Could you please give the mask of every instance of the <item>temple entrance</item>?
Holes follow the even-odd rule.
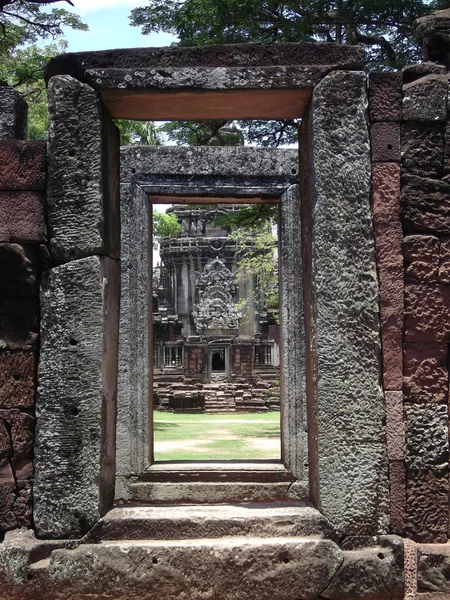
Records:
[[[211,352],[211,371],[215,373],[218,372],[225,372],[225,349],[213,349]]]

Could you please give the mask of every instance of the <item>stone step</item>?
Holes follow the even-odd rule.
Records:
[[[116,507],[100,519],[83,541],[90,542],[99,542],[105,540],[178,540],[206,538],[220,538],[228,536],[259,537],[278,537],[315,536],[336,539],[338,534],[328,520],[316,508],[301,502],[280,503],[200,506],[177,505],[173,506],[124,506]]]
[[[108,541],[97,544],[82,544],[75,549],[54,551],[51,559],[43,560],[30,566],[30,578],[42,584],[34,598],[56,597],[73,598],[132,598],[136,600],[218,599],[227,600],[251,599],[266,600],[292,600],[317,598],[336,576],[344,560],[344,553],[333,540],[311,537],[278,537],[274,538],[226,537],[218,539],[142,541],[136,540]],[[332,596],[343,598],[344,594]]]
[[[129,500],[135,503],[169,504],[173,503],[186,504],[213,504],[239,502],[237,503],[286,501],[293,500],[304,500],[306,495],[303,487],[291,482],[156,482],[138,481],[130,484],[128,488],[130,493]]]

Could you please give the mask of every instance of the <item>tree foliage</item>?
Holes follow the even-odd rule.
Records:
[[[176,235],[182,232],[182,228],[176,215],[169,213],[162,213],[154,209],[153,210],[153,217],[152,221],[153,225],[153,234],[154,246],[157,247],[157,244],[164,238]]]
[[[136,121],[132,120],[118,119],[115,122],[119,130],[120,136],[120,145],[133,145],[137,144],[144,145],[161,145],[161,136],[158,129],[152,121]]]
[[[78,15],[68,11],[64,8],[54,8],[53,5],[64,3],[74,6],[71,0],[0,0],[0,56],[5,53],[23,44],[36,43],[39,39],[54,38],[63,35],[62,27],[66,26],[80,30],[86,30],[89,28],[81,20]]]
[[[180,45],[188,46],[217,43],[221,44],[263,42],[305,42],[317,41],[362,45],[365,49],[368,68],[380,70],[397,69],[420,59],[420,51],[413,34],[413,24],[416,18],[450,5],[447,0],[335,0],[148,0],[146,5],[132,10],[130,18],[131,24],[141,28],[143,34],[162,31],[178,36]],[[238,121],[246,142],[275,147],[295,142],[297,138],[297,125],[295,121]],[[180,144],[202,145],[212,125],[203,123],[191,123],[179,122],[170,124],[169,138]]]
[[[7,84],[16,88],[26,100],[29,106],[28,117],[28,135],[30,139],[48,139],[48,104],[46,88],[43,74],[45,65],[51,57],[65,51],[67,44],[64,40],[60,42],[40,47],[34,44],[24,47],[11,50],[0,55],[0,79]]]
[[[444,0],[368,0],[357,2],[353,0],[324,1],[320,0],[148,0],[148,6],[132,9],[130,24],[141,27],[143,34],[162,31],[178,36],[181,45],[194,45],[218,43],[279,42],[303,42],[314,41],[335,42],[339,44],[362,44],[366,49],[369,66],[378,68],[386,66],[400,68],[407,62],[415,61],[418,57],[418,48],[413,36],[413,23],[415,19],[438,9],[448,7],[448,2]]]

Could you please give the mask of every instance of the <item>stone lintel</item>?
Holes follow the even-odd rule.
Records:
[[[161,69],[188,67],[247,67],[276,66],[323,65],[335,68],[347,69],[362,68],[364,64],[364,50],[359,46],[348,46],[331,43],[293,43],[271,44],[253,43],[255,44],[234,44],[185,47],[170,47],[123,49],[89,52],[69,53],[58,56],[50,60],[47,66],[45,75],[47,82],[53,75],[68,74],[82,80],[89,69],[107,69],[111,68],[128,69],[156,68]]]

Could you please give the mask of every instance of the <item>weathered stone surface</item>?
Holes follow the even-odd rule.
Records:
[[[306,317],[310,348],[307,380],[314,418],[307,428],[312,429],[310,455],[317,462],[312,495],[325,515],[347,535],[376,533],[385,529],[388,518],[387,491],[387,465],[383,435],[384,404],[379,385],[380,363],[380,329],[378,313],[378,289],[370,205],[370,157],[365,109],[366,103],[365,74],[336,71],[325,78],[314,90],[310,116],[309,161],[315,168],[308,173],[310,190],[312,222],[304,221],[306,250],[311,256],[311,282],[306,281],[309,297],[306,301],[310,306]],[[343,135],[346,140],[346,153],[341,152]]]
[[[377,122],[372,125],[370,131],[370,135],[372,158],[373,162],[400,162],[400,124],[393,122]]]
[[[296,183],[298,179],[298,152],[294,150],[281,149],[275,152],[265,148],[231,147],[177,147],[133,146],[121,149],[120,160],[120,177],[121,185],[139,177],[143,188],[146,181],[152,182],[152,176],[163,175],[171,176],[173,184],[177,183],[177,176],[185,175],[197,180],[197,188],[200,180],[204,187],[207,176],[214,177],[217,186],[229,184],[234,178],[240,185],[245,186],[249,179],[267,177],[268,173],[272,179],[282,179],[286,183]]]
[[[268,66],[260,67],[220,67],[216,68],[198,67],[164,68],[164,70],[152,68],[126,69],[108,68],[90,69],[85,71],[84,78],[88,84],[98,91],[107,90],[158,90],[185,89],[218,90],[241,89],[312,89],[330,70],[329,66],[280,66],[273,67]]]
[[[426,75],[434,74],[441,75],[445,75],[447,72],[446,66],[441,64],[437,64],[434,62],[422,62],[409,65],[403,68],[403,83],[409,83]]]
[[[405,275],[407,280],[417,281],[438,282],[439,260],[440,246],[439,239],[434,236],[415,235],[405,236],[403,243],[403,253],[406,264]]]
[[[417,546],[415,542],[407,538],[404,541],[404,569],[405,591],[405,599],[409,600],[415,598],[417,591]]]
[[[418,571],[417,576],[418,590],[420,593],[431,592],[438,592],[450,594],[450,545],[448,544],[421,544],[418,548]]]
[[[402,392],[396,391],[385,391],[386,413],[386,430],[388,457],[390,461],[396,460],[399,461],[404,459],[404,444],[405,440],[403,418],[403,396]]]
[[[446,238],[441,238],[440,243],[439,266],[438,279],[440,283],[450,284],[450,239]]]
[[[402,389],[403,379],[402,370],[403,372],[403,358],[402,354],[403,344],[403,333],[401,328],[382,328],[383,376],[384,389],[398,391]]]
[[[404,463],[403,461],[390,461],[389,466],[390,505],[390,531],[399,535],[403,535],[405,529],[406,507],[406,473]]]
[[[364,599],[368,600],[403,599],[404,595],[403,568],[403,541],[400,537],[392,536],[385,536],[380,538],[379,546],[345,552],[343,564],[327,588],[322,592],[321,597],[331,600],[345,600]]]
[[[19,191],[5,192],[0,190],[0,242],[8,242],[41,243],[46,241],[46,226],[44,210],[45,202],[45,197],[40,192]]]
[[[411,121],[403,124],[401,130],[401,141],[402,167],[406,172],[424,177],[440,177],[443,172],[444,150],[444,133],[443,126],[439,123],[416,123]]]
[[[73,594],[77,592],[82,597],[88,590],[93,598],[120,598],[126,590],[132,589],[134,598],[151,600],[162,598],[169,599],[177,597],[195,600],[206,597],[220,597],[232,600],[249,600],[256,597],[262,600],[268,600],[276,596],[278,600],[315,599],[336,573],[342,561],[342,552],[333,542],[326,540],[308,540],[304,538],[285,538],[251,539],[230,538],[222,540],[210,540],[162,542],[120,543],[106,543],[99,546],[86,546],[71,551],[59,550],[53,552],[48,570],[50,589],[65,588]],[[122,572],[120,591],[115,580],[110,576],[111,570]]]
[[[9,432],[7,427],[6,422],[0,419],[0,460],[11,457],[12,451],[12,446]]]
[[[435,12],[420,18],[416,22],[416,35],[418,40],[422,47],[425,59],[442,63],[449,66],[450,38],[450,9]]]
[[[290,501],[283,503],[256,504],[246,503],[241,504],[201,505],[185,505],[117,506],[101,519],[88,534],[84,541],[88,543],[117,540],[174,540],[206,538],[211,539],[235,536],[268,538],[266,537],[280,538],[318,536],[338,541],[339,535],[328,520],[317,510],[303,503]]]
[[[385,121],[400,121],[402,117],[402,80],[401,73],[372,72],[369,76],[369,109],[370,119],[372,122]]]
[[[151,245],[149,227],[150,221],[148,197],[138,186],[131,190],[129,185],[121,185],[121,284],[118,382],[116,474],[116,498],[126,498],[127,491],[126,484],[131,473],[141,473],[148,463],[148,314],[147,306],[149,290],[150,257]]]
[[[94,256],[57,267],[46,273],[42,283],[41,296],[41,348],[38,375],[37,419],[35,457],[34,519],[39,535],[58,538],[81,536],[108,509],[113,497],[114,475],[117,356],[119,277],[119,264],[113,260]]]
[[[17,408],[22,408],[29,409],[34,407],[35,383],[35,355],[33,351],[22,351],[18,352],[0,352],[0,409]]]
[[[403,120],[408,121],[435,122],[445,122],[447,118],[447,108],[448,80],[445,75],[436,75],[432,74],[423,77],[410,83],[403,85]]]
[[[444,181],[447,181],[448,177],[450,173],[450,121],[446,121],[444,128],[444,154],[443,169],[443,173],[445,177]]]
[[[413,404],[405,403],[405,435],[406,439],[405,454],[405,463],[408,470],[443,470],[448,463],[448,409],[446,405],[440,404]]]
[[[361,47],[325,43],[321,44],[313,43],[290,43],[279,45],[255,43],[256,44],[233,44],[190,47],[180,47],[144,48],[90,52],[70,53],[50,59],[46,69],[46,80],[55,75],[68,74],[82,80],[86,69],[105,68],[151,68],[160,69],[184,67],[243,67],[271,66],[325,65],[337,67],[352,68],[362,67],[364,63],[364,55]]]
[[[117,129],[105,111],[97,93],[89,87],[68,76],[61,76],[52,80],[48,87],[51,136],[49,142],[48,216],[51,252],[56,261],[60,263],[94,254],[104,254],[118,258],[120,239],[118,173],[118,136]]]
[[[408,342],[435,342],[446,343],[450,341],[450,287],[443,284],[427,284],[407,284],[405,287],[405,340]]]
[[[402,192],[401,197],[402,211],[402,215],[407,232],[420,231],[435,233],[450,233],[450,184],[444,181],[438,181],[431,179],[427,179],[412,175],[406,175],[402,177]]]
[[[12,139],[25,140],[27,137],[27,122],[28,106],[15,88],[4,86],[0,86],[0,139]]]
[[[34,419],[32,416],[17,409],[12,409],[6,410],[0,409],[0,418],[7,423],[10,428],[14,459],[17,459],[31,457],[33,453],[34,433]]]
[[[393,163],[384,163],[372,165],[373,211],[376,250],[380,292],[380,308],[382,331],[383,365],[383,377],[385,390],[400,390],[402,385],[402,337],[404,293],[403,277],[402,230],[400,220],[400,165]]]
[[[414,540],[419,542],[442,543],[447,541],[448,529],[448,502],[449,484],[447,472],[437,473],[433,471],[407,472],[407,523],[406,534]]]
[[[9,461],[7,458],[0,460],[0,531],[11,529],[15,527],[17,522],[13,511],[13,507],[15,499],[15,482],[13,472]]]
[[[44,190],[46,178],[46,143],[42,141],[31,141],[3,140],[0,143],[0,189],[5,190]]]
[[[448,402],[448,369],[447,365],[448,355],[448,348],[447,344],[419,343],[405,345],[404,370],[404,384],[403,388],[405,400],[418,403],[425,402]]]

